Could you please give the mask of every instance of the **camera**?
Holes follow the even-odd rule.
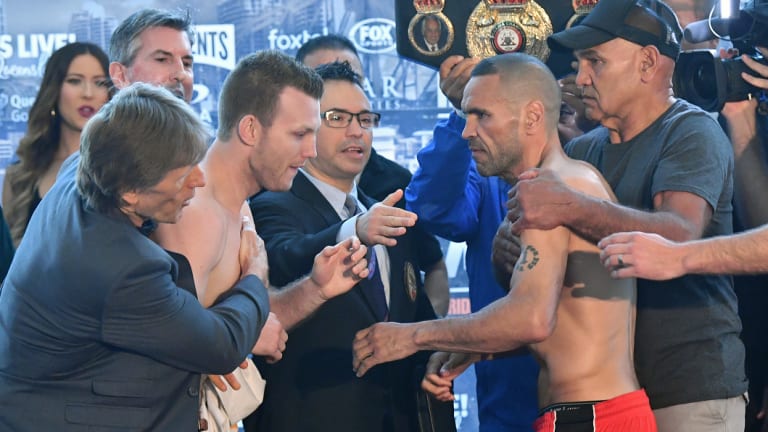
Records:
[[[720,111],[726,102],[740,101],[763,90],[747,83],[741,77],[741,72],[753,73],[743,62],[740,57],[729,59],[721,59],[714,50],[689,50],[680,53],[674,72],[673,83],[676,96],[685,99],[707,111],[714,112]],[[747,54],[758,62],[768,65],[768,61],[756,50],[756,46],[768,47],[768,0],[754,0],[746,3],[737,18],[724,19],[714,18],[689,24],[685,29],[684,38],[691,42],[700,42],[727,35],[734,46],[741,54]]]
[[[717,112],[721,110],[726,102],[740,101],[747,99],[749,95],[762,90],[742,80],[741,72],[753,73],[738,56],[732,59],[720,59],[714,50],[701,49],[681,53],[675,68],[673,84],[676,95],[710,112]],[[750,56],[760,63],[768,65],[768,61],[758,54]]]

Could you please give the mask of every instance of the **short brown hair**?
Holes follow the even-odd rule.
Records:
[[[219,120],[218,139],[229,140],[233,129],[243,116],[251,114],[257,117],[262,126],[269,128],[273,121],[280,94],[287,87],[292,87],[318,100],[323,96],[323,81],[312,69],[277,51],[269,50],[250,55],[242,59],[228,76],[223,84],[218,106]]]

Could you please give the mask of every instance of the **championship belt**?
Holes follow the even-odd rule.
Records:
[[[482,0],[474,9],[468,20],[466,30],[466,39],[467,49],[470,56],[484,58],[500,54],[516,52],[523,52],[538,58],[543,62],[547,61],[550,52],[546,41],[547,37],[553,33],[553,27],[549,16],[545,10],[533,0]]]
[[[444,54],[452,47],[454,39],[454,30],[452,22],[442,12],[445,6],[445,0],[413,0],[413,5],[417,12],[410,21],[408,28],[408,39],[411,45],[418,52],[427,56],[440,56]],[[427,33],[437,31],[439,35],[433,42],[429,42]]]
[[[599,0],[573,0],[572,4],[574,11],[574,15],[570,18],[566,24],[565,28],[567,29],[578,23],[584,17],[595,7]]]
[[[546,44],[546,39],[551,33],[563,30],[570,19],[588,11],[597,0],[394,0],[396,24],[396,46],[398,55],[438,70],[442,61],[450,55],[485,57],[508,52],[524,52],[542,59],[558,78],[574,71],[571,65],[574,59],[571,51],[556,51],[550,52]],[[436,52],[425,46],[423,26],[434,26],[436,17],[440,24],[441,34]],[[422,24],[425,19],[430,24]]]

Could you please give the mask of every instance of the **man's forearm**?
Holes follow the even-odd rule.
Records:
[[[277,316],[284,328],[288,331],[312,315],[327,299],[324,298],[318,285],[314,283],[310,277],[306,276],[278,290],[274,289],[270,289],[270,308]]]
[[[421,351],[426,350],[475,353],[497,353],[511,351],[532,343],[540,342],[549,334],[539,326],[532,323],[536,319],[529,319],[525,313],[512,313],[503,298],[480,311],[468,316],[447,318],[439,320],[415,323],[411,335],[411,342]]]
[[[617,204],[610,201],[579,194],[564,213],[565,225],[586,239],[596,243],[603,238],[614,233],[628,231],[637,231],[655,233],[674,241],[686,241],[695,239],[680,217],[670,212],[662,211],[653,212],[634,209]]]
[[[683,265],[686,273],[711,274],[747,274],[768,273],[768,225],[735,235],[716,237],[704,240],[689,242],[682,245],[683,251]]]

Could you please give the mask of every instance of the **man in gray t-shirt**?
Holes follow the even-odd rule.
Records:
[[[736,299],[729,275],[696,276],[690,275],[664,282],[639,279],[635,360],[639,380],[648,392],[654,409],[700,400],[719,399],[728,394],[741,394],[746,390],[743,368],[744,350],[739,338],[741,327],[737,314]],[[611,144],[608,129],[602,127],[572,141],[566,147],[566,152],[573,158],[587,161],[598,168],[614,190],[620,203],[636,209],[655,210],[654,197],[666,191],[690,193],[704,200],[714,212],[702,236],[731,234],[733,157],[726,138],[718,124],[703,111],[679,99],[662,116],[631,140]]]
[[[733,178],[733,158],[728,140],[715,121],[698,108],[673,97],[670,83],[679,49],[680,28],[673,11],[659,0],[615,0],[600,2],[580,24],[550,37],[552,49],[573,49],[580,65],[576,82],[581,87],[587,115],[603,126],[569,143],[565,148],[570,157],[590,162],[599,169],[613,189],[621,205],[588,197],[565,186],[553,172],[540,171],[537,177],[526,173],[510,193],[509,209],[513,232],[531,228],[548,229],[563,225],[593,241],[619,231],[654,232],[677,241],[731,233]],[[739,338],[740,326],[731,279],[725,276],[687,276],[667,282],[638,281],[635,363],[640,384],[647,390],[660,432],[743,430],[745,404],[742,395],[748,387],[744,373],[744,348]]]

